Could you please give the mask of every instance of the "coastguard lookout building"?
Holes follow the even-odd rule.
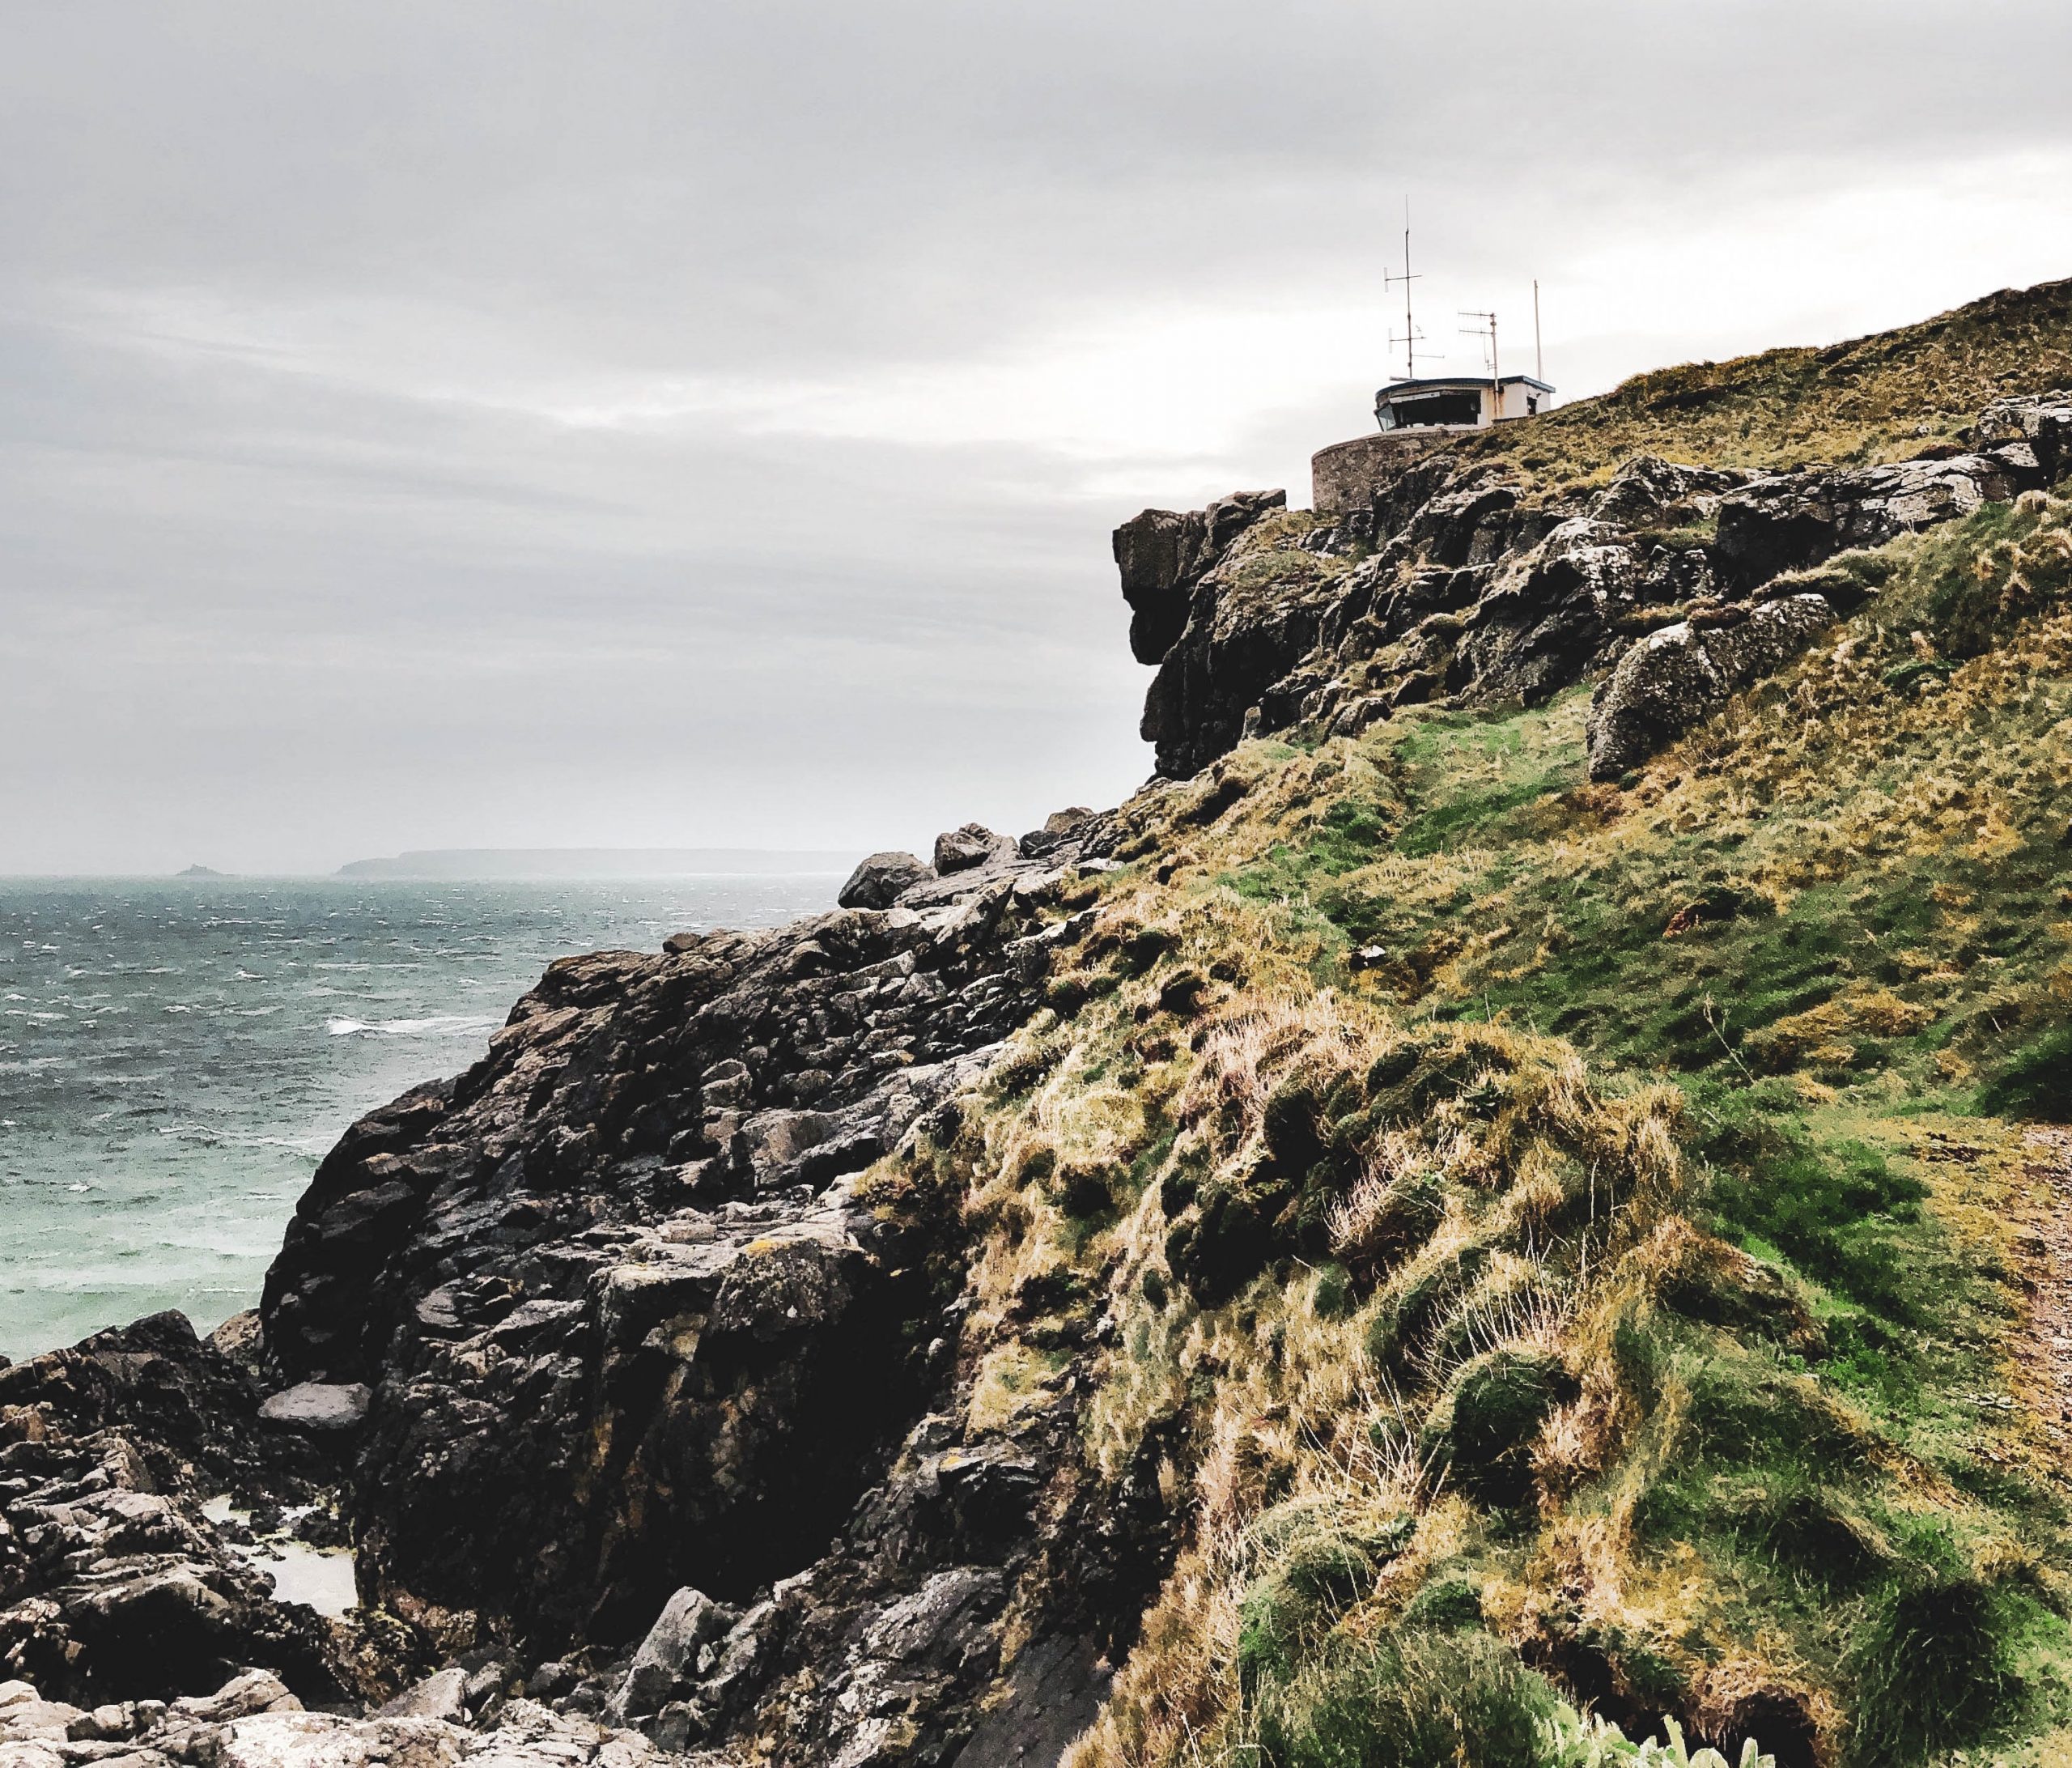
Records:
[[[1313,508],[1321,513],[1342,514],[1365,507],[1415,460],[1450,439],[1503,423],[1527,419],[1551,409],[1555,388],[1533,376],[1399,379],[1375,394],[1378,432],[1327,447],[1312,457]]]
[[[1375,413],[1381,431],[1412,429],[1470,430],[1514,419],[1535,415],[1550,402],[1555,389],[1544,382],[1522,374],[1492,380],[1488,377],[1450,377],[1398,380],[1377,392]]]

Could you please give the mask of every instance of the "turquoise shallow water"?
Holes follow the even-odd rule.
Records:
[[[254,1302],[295,1201],[321,1155],[355,1116],[422,1080],[459,1071],[477,1057],[515,1001],[557,955],[611,947],[654,950],[675,930],[767,925],[833,907],[835,875],[595,883],[0,880],[0,1354],[17,1358],[163,1307],[180,1307],[202,1330]]]

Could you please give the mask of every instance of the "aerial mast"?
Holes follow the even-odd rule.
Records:
[[[1462,310],[1459,316],[1485,321],[1492,394],[1492,417],[1501,418],[1503,395],[1497,347],[1497,315],[1492,311]],[[1461,328],[1463,335],[1485,336],[1485,326],[1479,325],[1474,328]]]
[[[1406,350],[1404,380],[1415,380],[1415,343],[1420,336],[1415,325],[1412,301],[1412,284],[1416,278],[1412,270],[1409,200],[1404,198],[1403,272],[1399,275],[1384,271],[1385,289],[1399,281],[1405,291],[1405,321],[1403,331],[1399,336],[1391,332],[1389,341],[1391,346],[1400,342]]]
[[[1541,343],[1539,289],[1538,281],[1535,277],[1532,283],[1535,355],[1535,379],[1544,381],[1543,355]]]

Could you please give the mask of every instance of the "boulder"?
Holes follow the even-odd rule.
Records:
[[[873,853],[860,863],[838,893],[838,903],[844,908],[888,909],[905,890],[935,875],[928,865],[913,854],[896,850]]]
[[[608,1711],[616,1720],[652,1715],[698,1677],[699,1649],[726,1632],[732,1615],[699,1591],[686,1587],[673,1595],[643,1638]]]
[[[467,1718],[466,1695],[471,1673],[463,1666],[456,1664],[439,1671],[379,1708],[380,1717],[431,1719],[465,1724]]]
[[[934,844],[934,869],[938,875],[947,876],[979,867],[1015,854],[1017,845],[1013,838],[1004,836],[974,822],[938,835]]]
[[[269,1422],[316,1433],[342,1432],[358,1429],[365,1420],[372,1400],[372,1388],[360,1383],[335,1383],[309,1380],[268,1396],[259,1407],[259,1416]]]
[[[824,1112],[779,1109],[759,1113],[745,1120],[738,1133],[756,1190],[768,1191],[798,1180],[798,1168],[805,1155],[827,1143],[837,1133],[837,1120]]]
[[[1706,627],[1688,620],[1658,629],[1632,646],[1599,691],[1588,723],[1588,766],[1593,780],[1613,780],[1721,709],[1732,695],[1775,670],[1813,641],[1836,618],[1831,604],[1819,594],[1802,593],[1761,604],[1732,624]]]
[[[1042,827],[1023,834],[1017,842],[1017,850],[1023,859],[1040,858],[1056,853],[1089,827],[1098,814],[1086,807],[1073,807],[1050,814]]]
[[[211,1348],[246,1371],[257,1374],[260,1366],[262,1350],[260,1317],[257,1309],[248,1309],[229,1316],[209,1334],[206,1341]]]
[[[2002,399],[1987,406],[1980,417],[1976,430],[1981,446],[1995,453],[2009,448],[2027,448],[2044,482],[2054,484],[2072,473],[2072,391],[2061,390],[2044,394]]]

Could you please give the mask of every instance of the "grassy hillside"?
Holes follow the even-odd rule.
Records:
[[[1202,776],[1135,800],[1122,869],[1076,886],[1088,930],[956,1143],[914,1158],[963,1190],[983,1245],[972,1422],[1000,1430],[1072,1383],[1091,1478],[1153,1477],[1187,1522],[1187,1544],[1074,1768],[1244,1761],[1282,1768],[1620,1760],[1631,1747],[1576,1719],[1583,1708],[1645,1737],[1667,1716],[1734,1753],[1750,1736],[1783,1762],[2058,1762],[2072,1756],[2072,1516],[2066,1464],[2072,1266],[2060,1188],[2072,1191],[2072,503],[2036,494],[1857,562],[1884,591],[1818,651],[1619,788],[1585,781],[1582,689],[1535,712],[1412,712],[1315,748],[1249,742]],[[1573,465],[1641,445],[1692,460],[1878,454],[1918,410],[1952,425],[2001,383],[1991,328],[2015,314],[2010,387],[2072,378],[2066,284],[1854,346],[1683,372],[1565,416]]]
[[[1507,427],[1471,444],[1471,451],[1552,486],[1607,477],[1624,459],[1642,452],[1709,465],[1776,470],[1804,464],[1868,464],[1911,457],[1936,443],[1955,443],[1991,399],[2072,385],[2072,280],[1999,293],[1924,323],[1827,347],[1780,349],[1718,363],[1699,363],[1637,376],[1603,397],[1575,402],[1530,424]]]

